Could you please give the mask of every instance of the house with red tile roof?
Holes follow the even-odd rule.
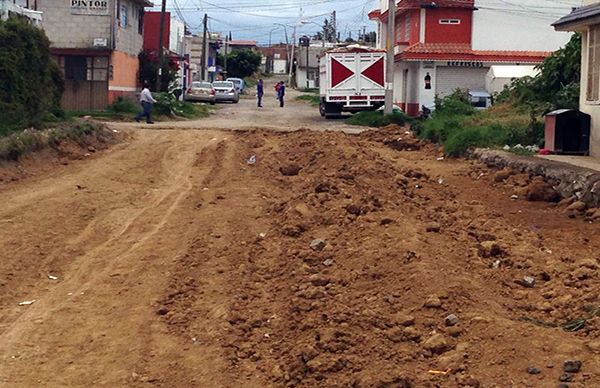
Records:
[[[549,0],[521,0],[517,3],[497,0],[398,0],[397,4],[394,39],[395,46],[394,101],[411,115],[416,116],[423,107],[433,106],[436,96],[444,97],[458,88],[478,92],[486,92],[486,79],[492,66],[525,66],[531,68],[540,63],[553,51],[564,45],[571,38],[569,33],[557,33],[551,28],[550,23],[561,7],[566,11],[579,4],[581,0],[564,0],[559,5]],[[388,15],[387,6],[388,0],[380,0],[380,8],[369,12],[369,18],[378,24],[378,48],[385,48]]]

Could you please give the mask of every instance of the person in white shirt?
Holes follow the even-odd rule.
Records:
[[[144,87],[140,95],[140,102],[144,110],[136,115],[135,119],[139,124],[141,117],[146,117],[146,123],[153,124],[151,117],[151,113],[153,104],[157,102],[153,97],[148,87],[147,82],[145,82]]]

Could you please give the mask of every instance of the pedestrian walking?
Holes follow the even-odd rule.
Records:
[[[137,114],[134,120],[139,123],[142,117],[146,117],[146,124],[152,124],[154,123],[151,118],[151,113],[153,104],[157,102],[153,97],[149,89],[147,82],[144,82],[144,87],[141,92],[140,97],[140,102],[142,106],[143,111]]]
[[[278,88],[277,93],[278,100],[280,101],[280,107],[283,108],[284,106],[285,88],[286,88],[285,85],[284,81],[281,81]]]
[[[259,79],[257,85],[257,105],[260,109],[262,106],[262,100],[264,93],[264,87],[262,79]]]

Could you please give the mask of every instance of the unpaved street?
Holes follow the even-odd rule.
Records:
[[[263,112],[257,112],[251,99],[223,109],[206,121],[165,123],[150,127],[120,123],[112,127],[131,130],[131,138],[108,150],[0,188],[0,386],[5,387],[479,387],[556,387],[561,379],[574,381],[568,387],[600,387],[599,296],[600,225],[568,218],[560,206],[509,199],[517,186],[527,185],[528,178],[517,174],[498,184],[492,171],[463,160],[440,160],[436,148],[414,141],[399,127],[373,133],[345,134],[343,121],[322,121],[315,108],[292,102],[281,112],[274,101]],[[582,330],[567,333],[559,326],[577,318],[586,318]],[[581,370],[565,376],[564,361],[582,361]],[[525,276],[534,278],[533,288],[522,286]],[[307,127],[316,131],[273,132]],[[246,163],[255,154],[256,165]],[[253,128],[268,130],[230,131]]]

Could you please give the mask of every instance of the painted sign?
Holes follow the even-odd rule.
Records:
[[[463,67],[480,68],[484,67],[484,66],[483,62],[471,61],[448,61],[446,66],[453,67]]]
[[[78,15],[109,15],[109,0],[69,0],[70,4],[70,10],[71,14]]]

